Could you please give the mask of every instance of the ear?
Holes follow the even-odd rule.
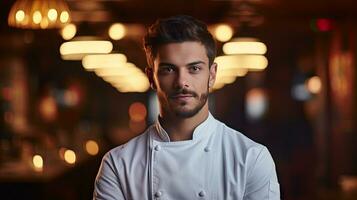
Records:
[[[156,86],[154,82],[153,73],[153,68],[149,67],[146,67],[145,70],[145,72],[149,80],[150,86],[153,90],[156,90]]]
[[[217,69],[217,65],[218,64],[214,63],[210,66],[209,73],[209,88],[212,88],[214,85],[216,78]]]

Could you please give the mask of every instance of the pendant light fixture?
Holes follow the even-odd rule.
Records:
[[[9,26],[20,28],[29,29],[38,29],[59,28],[63,27],[65,24],[69,23],[71,19],[69,9],[67,3],[63,0],[17,0],[13,5],[9,13],[8,18],[8,22]]]

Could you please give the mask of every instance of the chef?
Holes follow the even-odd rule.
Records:
[[[220,200],[280,200],[280,194],[274,161],[266,147],[253,141],[241,133],[230,128],[218,120],[209,112],[208,103],[209,90],[213,87],[216,77],[217,65],[214,61],[216,54],[216,47],[215,42],[206,25],[193,17],[181,15],[157,20],[149,29],[144,39],[144,47],[148,63],[146,72],[151,84],[151,88],[157,92],[160,108],[160,113],[155,123],[143,133],[126,143],[111,150],[104,156],[95,181],[93,199],[100,200],[148,200],[152,199],[169,200],[190,200],[197,199]]]

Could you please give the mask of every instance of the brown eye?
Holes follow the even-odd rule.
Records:
[[[194,66],[196,65],[190,67],[190,71],[194,73],[197,72],[199,72],[201,68],[198,66]]]
[[[170,73],[174,72],[174,67],[170,66],[164,66],[166,67],[162,67],[160,70],[160,73]]]

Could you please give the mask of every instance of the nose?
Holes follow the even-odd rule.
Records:
[[[176,75],[175,82],[175,87],[176,89],[187,88],[189,87],[188,80],[188,74],[184,69],[180,69],[180,71],[179,69]]]

